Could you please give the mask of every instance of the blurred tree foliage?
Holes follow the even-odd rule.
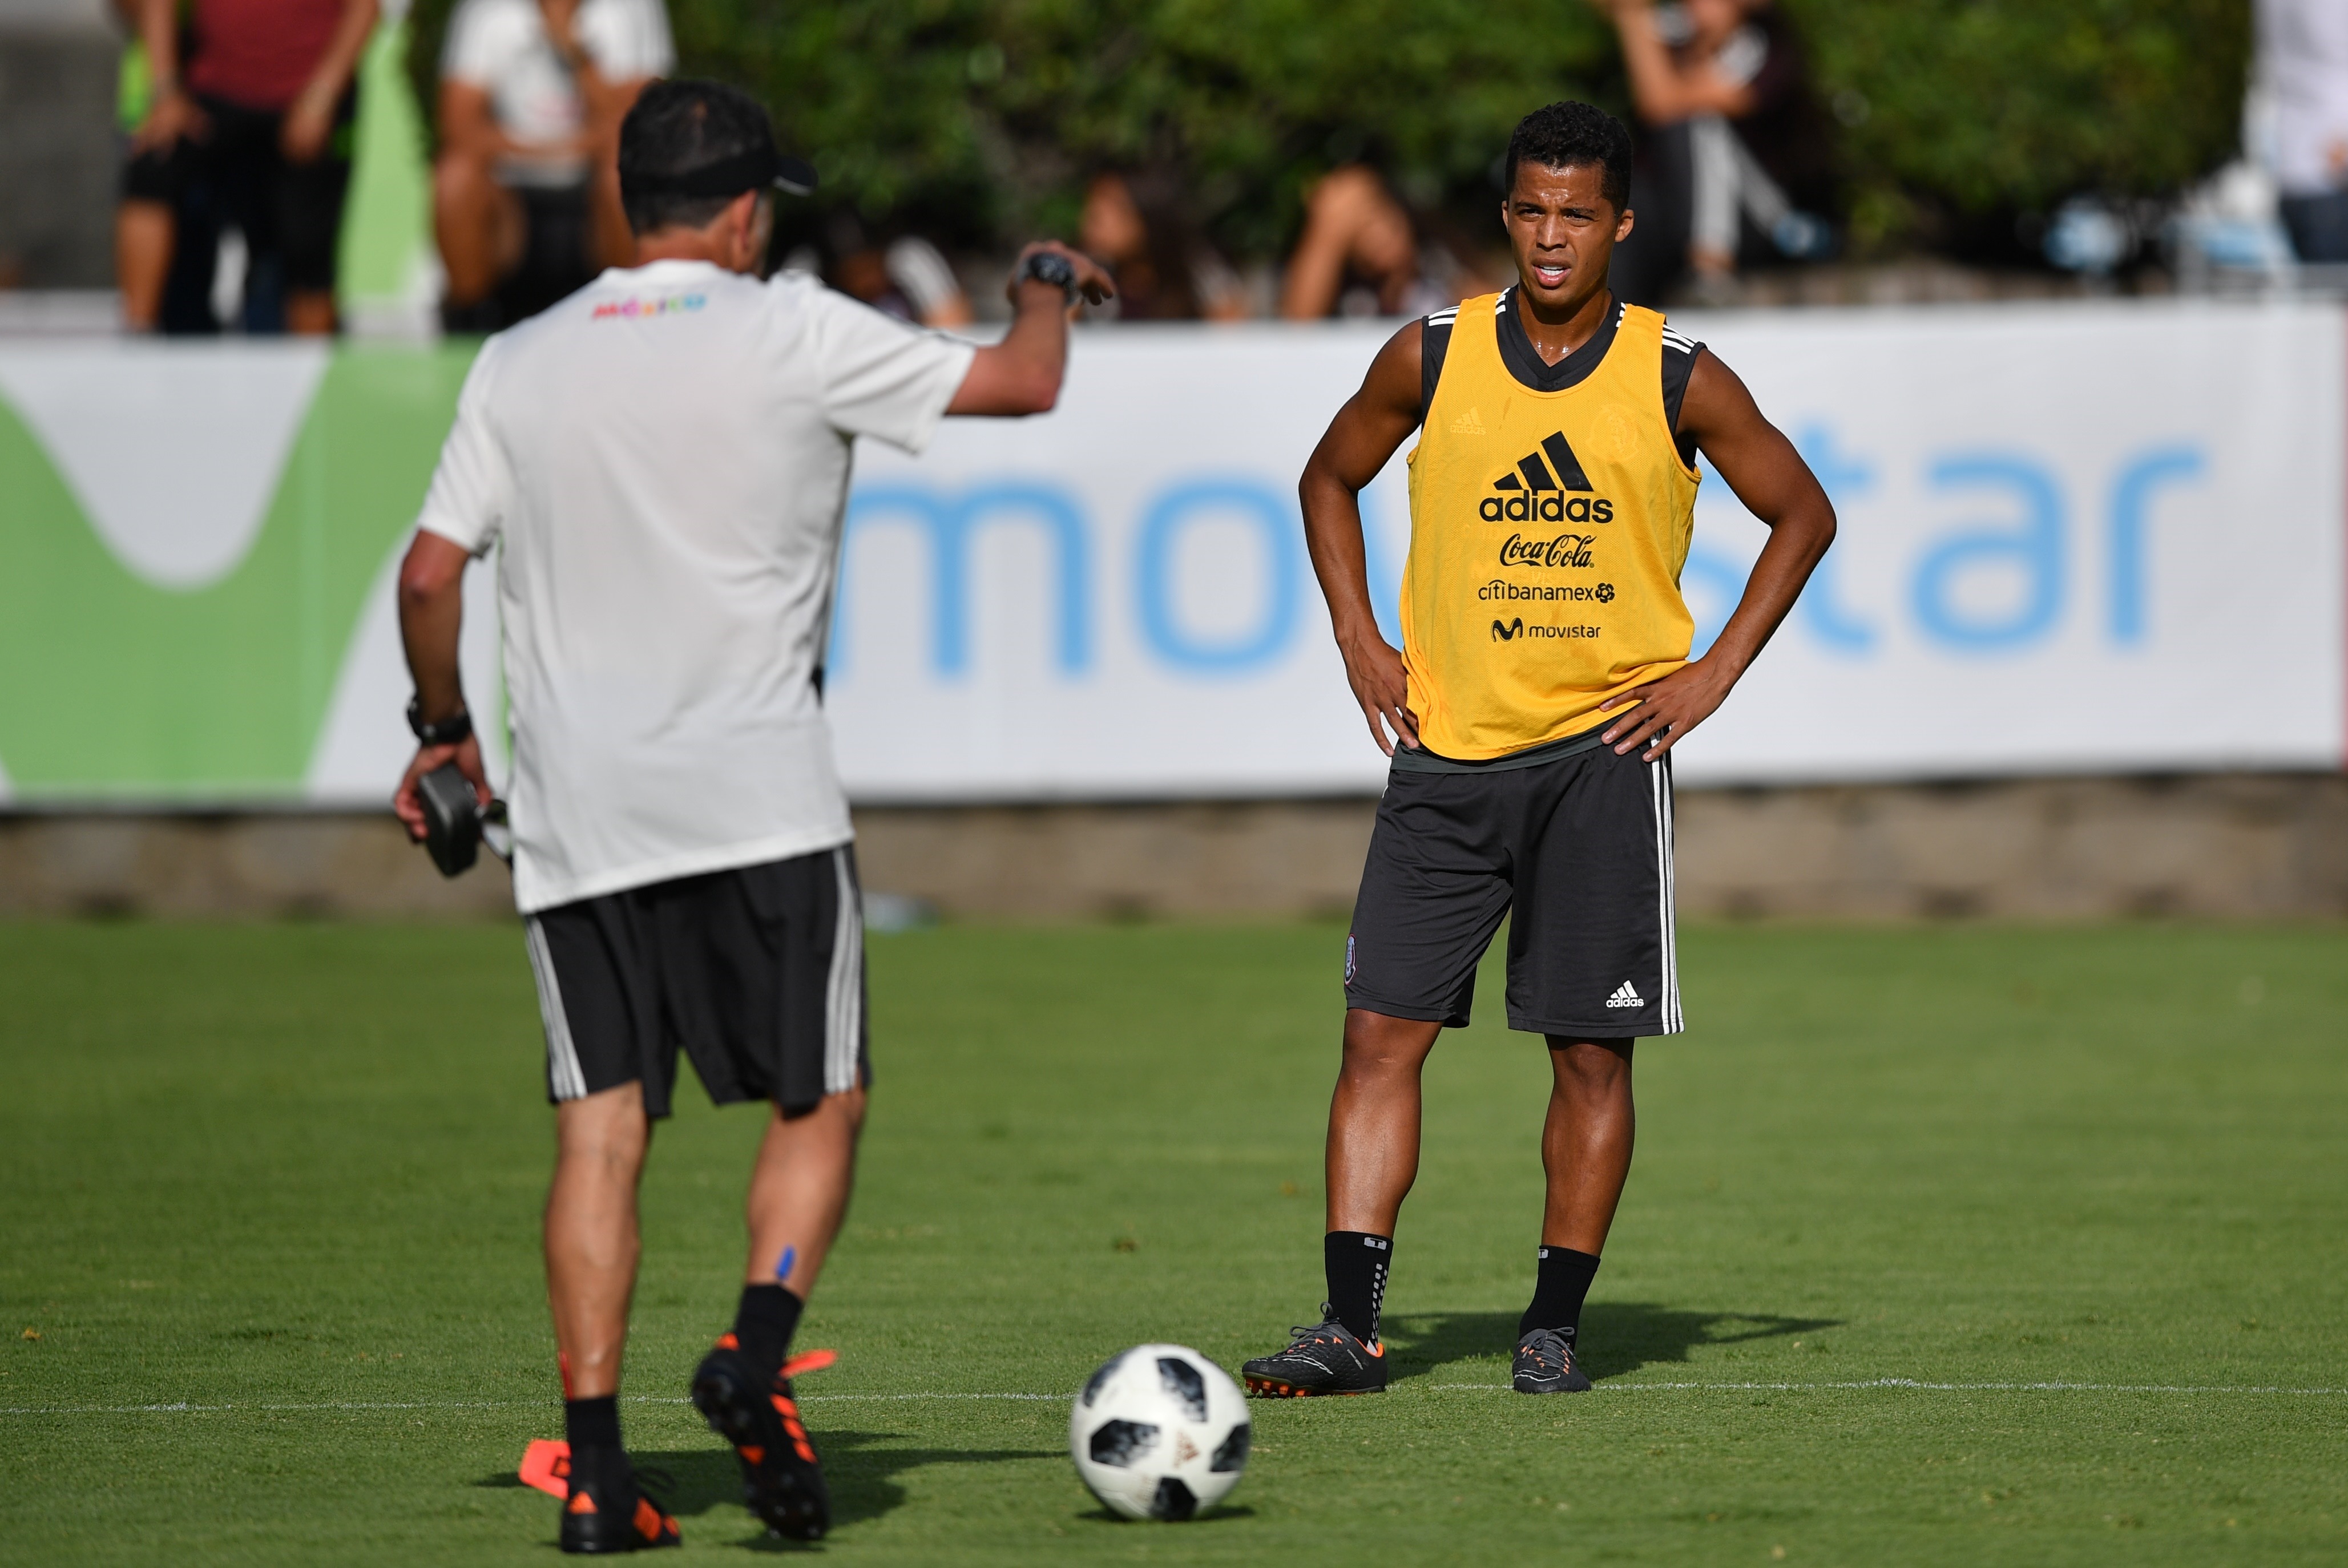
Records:
[[[822,208],[851,210],[874,227],[911,226],[948,244],[994,246],[1039,231],[1071,234],[1085,177],[1102,166],[1163,171],[1189,191],[1193,219],[1235,256],[1275,256],[1294,235],[1303,187],[1334,164],[1365,157],[1383,168],[1412,205],[1483,229],[1508,130],[1528,109],[1557,97],[1586,97],[1621,114],[1628,103],[1610,23],[1583,0],[668,0],[684,69],[748,86],[769,104],[787,145],[808,151],[823,174]],[[2042,210],[2082,189],[2130,197],[2170,190],[2222,162],[2234,149],[2250,37],[2249,0],[1784,0],[1807,38],[1818,92],[1838,120],[1852,241],[1866,252],[1933,242],[1969,220]],[[414,0],[411,68],[427,104],[451,0]]]
[[[1789,0],[1808,43],[1819,91],[1841,125],[1841,156],[1852,241],[1863,252],[1932,241],[1966,219],[2043,211],[2084,190],[2126,198],[2168,194],[2226,161],[2236,152],[2251,40],[2250,0]]]

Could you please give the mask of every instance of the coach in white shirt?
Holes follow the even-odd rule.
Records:
[[[1069,303],[1111,292],[1098,267],[1056,244],[1029,247],[1014,279],[1015,322],[1001,343],[980,349],[903,325],[799,275],[762,282],[775,186],[805,191],[814,172],[777,151],[765,111],[745,95],[712,83],[672,80],[646,89],[620,132],[619,177],[641,258],[485,345],[471,370],[400,578],[400,607],[421,743],[395,803],[412,835],[422,834],[417,779],[452,759],[489,798],[458,677],[460,579],[467,562],[496,545],[514,768],[509,798],[516,893],[543,1014],[559,1154],[545,1221],[550,1296],[568,1386],[571,1463],[562,1544],[584,1552],[659,1544],[675,1523],[641,1498],[619,1442],[615,1398],[637,1243],[634,1191],[653,1120],[667,1114],[680,1047],[715,1101],[774,1103],[748,1195],[749,1256],[736,1323],[695,1378],[693,1399],[738,1450],[754,1510],[783,1534],[819,1537],[829,1518],[820,1473],[782,1370],[791,1333],[845,1211],[868,1075],[860,917],[850,821],[820,708],[820,673],[855,436],[920,450],[945,415],[1026,415],[1054,406],[1065,363]]]

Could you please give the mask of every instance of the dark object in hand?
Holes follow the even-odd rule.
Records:
[[[484,814],[471,785],[453,762],[424,775],[417,783],[417,795],[426,819],[426,849],[444,876],[455,877],[474,866],[483,836]],[[491,811],[501,812],[501,807],[492,804]]]

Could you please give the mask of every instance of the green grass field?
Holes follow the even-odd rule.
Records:
[[[1066,1393],[1128,1343],[1178,1339],[1235,1368],[1319,1301],[1319,1145],[1337,1020],[1338,930],[1138,927],[934,930],[875,940],[872,976],[878,1085],[857,1208],[800,1340],[842,1356],[803,1387],[842,1512],[828,1554],[877,1563],[2341,1563],[2348,1538],[2348,929],[1694,929],[1683,956],[1691,1034],[1643,1048],[1641,1153],[1583,1329],[1596,1391],[1535,1401],[1505,1392],[1507,1351],[1531,1279],[1544,1053],[1500,1028],[1494,973],[1477,1029],[1447,1037],[1430,1069],[1426,1165],[1399,1235],[1387,1327],[1401,1380],[1383,1399],[1258,1405],[1255,1460],[1228,1508],[1184,1527],[1110,1522],[1065,1459]],[[561,1432],[534,1231],[550,1147],[531,987],[514,927],[0,927],[0,1559],[11,1563],[549,1563],[555,1506],[511,1480],[525,1440]],[[638,1454],[675,1473],[689,1555],[730,1562],[764,1542],[736,1501],[730,1460],[679,1399],[692,1363],[729,1317],[738,1266],[737,1201],[759,1114],[713,1112],[695,1089],[655,1139],[624,1420]]]

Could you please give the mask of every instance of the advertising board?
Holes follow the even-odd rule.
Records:
[[[2348,700],[2343,461],[2348,323],[2334,304],[2199,302],[1687,314],[1674,319],[1739,374],[1828,484],[1841,538],[1790,620],[1725,709],[1677,753],[1684,783],[1745,783],[2340,766]],[[919,459],[865,444],[849,515],[827,689],[850,794],[863,802],[1296,795],[1374,793],[1385,768],[1349,696],[1303,544],[1293,485],[1306,456],[1392,323],[1093,330],[1080,334],[1060,410],[1034,421],[951,421]],[[17,801],[377,805],[407,751],[392,578],[467,364],[463,350],[46,343],[0,347],[0,783]],[[1727,617],[1766,532],[1708,473],[1684,580],[1704,648]],[[1409,528],[1399,456],[1362,497],[1374,599],[1390,632]],[[483,569],[469,589],[468,690],[496,692],[495,600]]]

